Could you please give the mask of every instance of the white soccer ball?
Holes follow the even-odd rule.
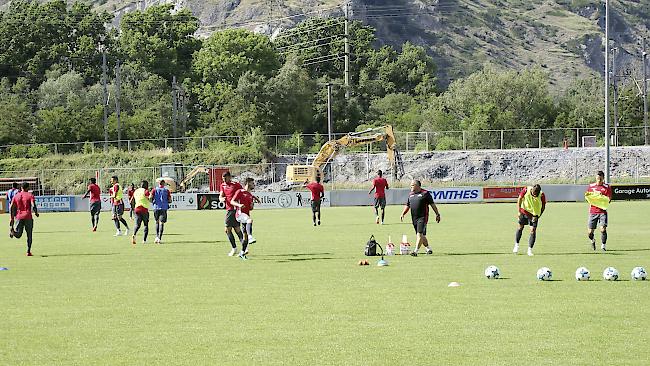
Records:
[[[547,281],[552,279],[552,274],[551,270],[547,267],[541,267],[537,272],[537,279],[543,281]]]
[[[619,278],[619,273],[617,269],[613,267],[607,267],[603,272],[603,278],[608,281],[615,281]]]
[[[632,270],[631,275],[632,279],[635,280],[646,280],[647,278],[647,274],[646,270],[642,267],[636,267]]]
[[[249,215],[248,215],[244,213],[239,213],[239,214],[236,219],[237,219],[238,222],[244,224],[249,223],[250,218]]]
[[[585,267],[580,267],[576,270],[575,275],[576,280],[581,281],[586,281],[590,279],[590,274],[589,270]]]
[[[497,266],[492,265],[486,268],[484,273],[487,278],[490,279],[498,279],[500,275],[500,272]]]

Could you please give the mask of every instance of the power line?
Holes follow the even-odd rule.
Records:
[[[296,43],[276,48],[279,50],[282,50],[288,48],[297,47],[308,44],[322,41],[327,40],[328,40],[335,38],[344,36],[342,35],[337,35],[339,34],[331,36],[317,39],[305,41],[304,42]]]

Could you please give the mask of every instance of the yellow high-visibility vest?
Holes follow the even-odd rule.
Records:
[[[606,211],[610,203],[610,199],[608,196],[604,195],[600,192],[587,191],[585,194],[585,198],[587,202],[591,205],[599,208]]]
[[[123,196],[122,188],[120,184],[118,183],[116,183],[116,184],[118,188],[114,193],[115,195],[115,201],[119,201],[122,200]]]
[[[524,210],[530,213],[534,216],[538,216],[541,215],[542,206],[542,202],[541,198],[542,194],[541,190],[537,197],[533,196],[532,193],[533,187],[529,186],[523,198],[522,207]]]
[[[134,193],[135,208],[139,207],[143,207],[148,210],[150,207],[150,202],[148,197],[145,193],[145,189],[143,188],[138,188]]]

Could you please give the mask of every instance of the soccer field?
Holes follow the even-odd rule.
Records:
[[[387,225],[375,226],[372,208],[323,208],[323,226],[313,228],[309,210],[254,211],[256,239],[247,262],[226,255],[229,249],[222,227],[224,211],[171,211],[164,245],[151,244],[131,246],[127,237],[113,237],[114,228],[108,214],[103,212],[98,233],[90,233],[90,217],[84,213],[43,214],[36,219],[34,257],[25,257],[25,240],[11,240],[3,233],[0,248],[0,275],[0,365],[375,365],[643,365],[650,361],[647,337],[650,320],[650,281],[630,281],[630,271],[636,266],[650,267],[647,214],[650,204],[639,202],[614,202],[610,208],[609,251],[592,253],[586,238],[587,204],[550,203],[539,227],[535,257],[512,254],[516,210],[514,204],[440,205],[442,223],[428,225],[434,255],[386,257],[391,266],[383,267],[357,265],[369,235],[374,234],[383,246],[390,234],[396,243],[406,233],[413,244],[415,239],[410,222],[399,223],[400,206],[387,207]],[[622,276],[615,283],[601,280],[604,267],[615,266]],[[591,269],[592,281],[576,282],[573,274],[580,265]],[[501,280],[487,280],[482,271],[492,263],[501,269]],[[536,270],[547,265],[553,272],[553,282],[536,281]],[[462,283],[459,288],[446,287],[452,280]]]

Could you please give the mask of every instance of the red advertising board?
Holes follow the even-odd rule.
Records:
[[[522,186],[518,186],[514,187],[510,186],[511,187],[483,187],[483,196],[484,200],[501,201],[516,201],[519,194],[524,187]]]

